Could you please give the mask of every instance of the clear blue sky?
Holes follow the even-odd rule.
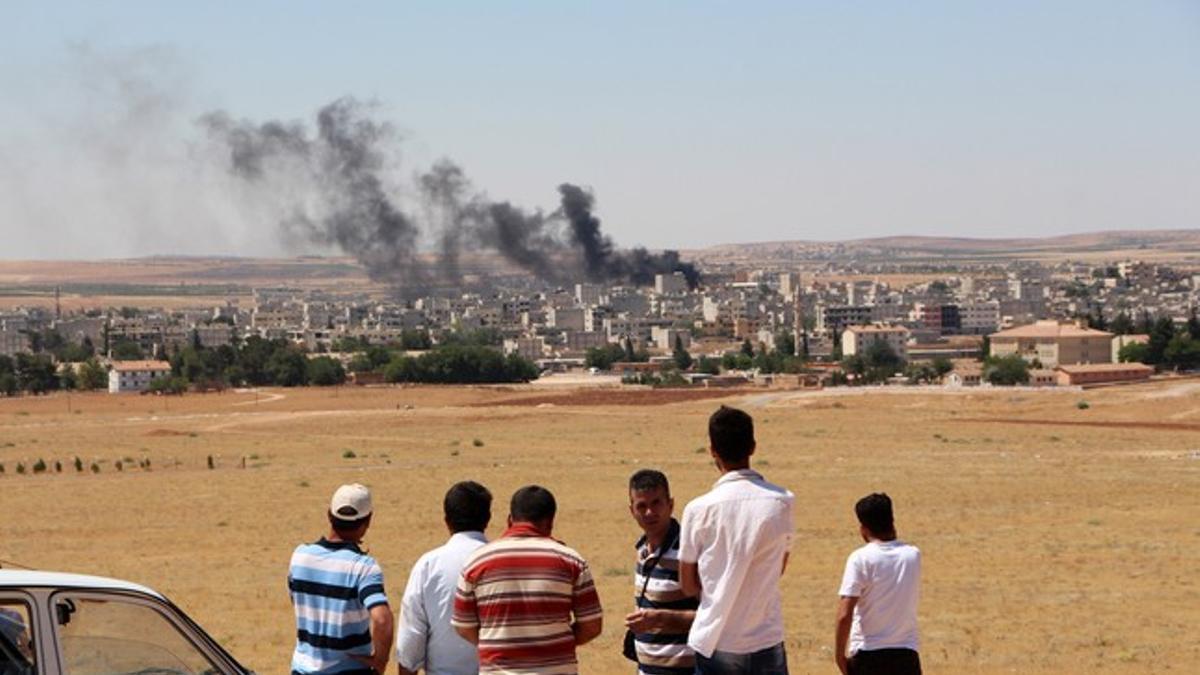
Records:
[[[493,197],[552,209],[558,182],[571,181],[593,187],[606,230],[620,243],[682,248],[737,241],[846,238],[906,234],[1002,237],[1100,229],[1200,227],[1200,3],[1195,0],[940,2],[345,2],[92,2],[7,5],[0,51],[0,228],[5,258],[200,252],[271,253],[271,237],[245,235],[222,221],[221,205],[211,205],[214,236],[189,252],[177,228],[192,223],[170,190],[122,208],[128,182],[94,183],[106,163],[79,158],[65,129],[104,128],[79,121],[108,114],[87,87],[94,71],[133,57],[150,58],[181,119],[218,107],[239,117],[309,119],[320,105],[345,94],[376,100],[405,133],[405,162],[414,170],[441,156],[452,157]],[[153,213],[152,221],[126,227],[130,212]]]

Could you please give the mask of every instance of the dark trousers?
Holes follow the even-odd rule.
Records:
[[[918,653],[914,650],[902,648],[891,648],[876,650],[860,650],[849,660],[849,669],[850,675],[922,675],[921,667]]]
[[[696,653],[696,675],[788,675],[788,670],[784,643],[752,653],[743,654],[715,651],[710,658]]]

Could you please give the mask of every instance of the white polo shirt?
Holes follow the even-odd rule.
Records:
[[[849,642],[850,656],[861,650],[874,650],[892,648],[906,648],[919,652],[919,641],[917,621],[921,565],[920,551],[917,547],[895,540],[886,542],[873,541],[852,552],[847,560],[839,595],[859,598],[854,610]]]
[[[793,533],[793,493],[766,481],[760,473],[746,469],[725,473],[709,492],[691,501],[683,512],[680,552],[681,562],[697,564],[701,589],[700,604],[690,631],[688,643],[694,651],[709,658],[716,651],[744,654],[755,652],[782,643],[784,635],[779,584],[784,558],[790,549]]]

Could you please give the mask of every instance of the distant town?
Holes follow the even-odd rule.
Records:
[[[554,287],[523,283],[484,292],[439,291],[414,299],[392,300],[354,288],[275,285],[254,287],[249,298],[192,306],[100,306],[64,311],[60,303],[0,309],[0,393],[11,396],[67,389],[175,393],[231,387],[403,383],[522,383],[565,373],[649,386],[754,386],[794,387],[939,385],[944,387],[1094,385],[1142,380],[1200,367],[1200,274],[1166,264],[1127,259],[1106,262],[991,262],[912,274],[911,265],[872,264],[870,269],[827,262],[818,271],[785,261],[701,266],[699,283],[681,273],[658,274],[650,287],[586,282]]]

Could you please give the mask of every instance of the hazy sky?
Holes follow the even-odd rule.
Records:
[[[940,2],[270,2],[123,2],[7,3],[0,62],[0,259],[204,253],[267,254],[283,252],[272,217],[235,200],[230,185],[203,163],[194,121],[203,112],[221,108],[237,118],[299,120],[311,125],[315,109],[345,94],[376,102],[402,133],[400,177],[449,156],[489,195],[528,207],[555,208],[557,184],[569,180],[592,188],[605,229],[619,244],[685,248],[726,242],[915,234],[999,237],[1131,228],[1200,227],[1200,4],[1197,0]]]

